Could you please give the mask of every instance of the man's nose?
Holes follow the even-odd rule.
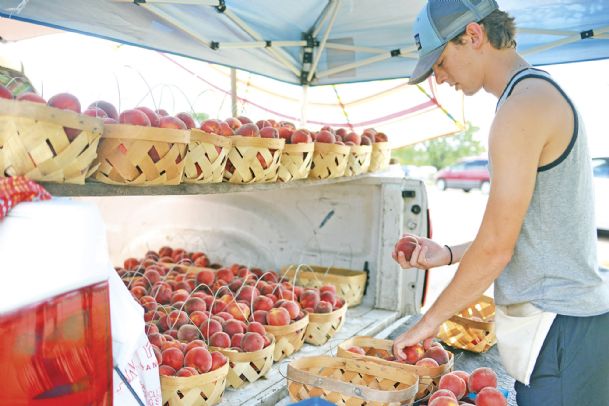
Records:
[[[445,73],[440,70],[442,69],[438,69],[434,68],[433,71],[436,81],[437,84],[440,85],[446,81],[446,77]]]

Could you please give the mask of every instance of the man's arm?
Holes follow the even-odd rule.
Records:
[[[404,346],[412,345],[430,336],[434,336],[442,322],[449,318],[457,311],[477,300],[490,285],[498,277],[510,260],[533,194],[541,153],[552,131],[553,116],[552,101],[548,92],[529,91],[521,94],[514,93],[502,107],[495,118],[489,138],[489,152],[492,164],[491,189],[485,212],[478,234],[464,254],[454,278],[420,322],[409,331],[396,340],[393,351],[399,354]]]

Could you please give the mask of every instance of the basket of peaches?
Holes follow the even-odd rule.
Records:
[[[348,358],[362,358],[374,362],[386,365],[397,366],[407,371],[416,373],[419,377],[419,389],[416,396],[417,400],[424,398],[437,388],[442,376],[452,371],[454,366],[454,357],[452,353],[444,349],[441,344],[430,339],[404,349],[405,359],[399,359],[392,353],[393,341],[364,336],[358,336],[345,341],[338,346],[337,356]]]

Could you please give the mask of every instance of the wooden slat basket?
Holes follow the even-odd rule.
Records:
[[[370,160],[369,172],[375,172],[382,171],[388,168],[391,157],[391,150],[388,142],[377,142],[372,144],[371,161]]]
[[[426,396],[430,392],[433,387],[438,385],[441,376],[452,371],[454,367],[454,355],[448,350],[449,361],[437,367],[429,367],[417,366],[394,361],[385,360],[385,358],[393,355],[392,349],[393,341],[364,336],[357,336],[349,339],[340,344],[337,349],[337,356],[345,358],[350,358],[365,359],[369,361],[398,368],[416,374],[419,378],[419,385],[416,398],[418,400]],[[366,355],[360,355],[347,350],[353,346],[357,346],[363,349]]]
[[[316,179],[326,179],[344,176],[348,161],[348,156],[350,152],[350,148],[349,146],[326,143],[315,142],[313,160],[309,177]]]
[[[349,307],[353,307],[360,304],[363,298],[366,286],[367,276],[366,272],[362,271],[339,268],[304,265],[298,266],[292,265],[281,270],[281,277],[292,281],[296,273],[296,280],[301,285],[305,287],[313,287],[318,288],[326,284],[334,285],[336,288],[337,295],[345,300]]]
[[[297,144],[286,144],[282,152],[278,177],[280,181],[286,182],[299,179],[306,179],[309,175],[313,159],[314,143],[299,143]]]
[[[231,136],[232,146],[229,152],[228,159],[224,174],[224,180],[228,182],[242,184],[255,183],[276,182],[278,175],[281,155],[285,144],[285,139],[276,139],[255,137]]]
[[[352,146],[349,154],[348,161],[345,173],[345,176],[354,176],[362,174],[368,172],[370,166],[371,160],[372,145],[364,145],[358,146],[356,145]]]
[[[273,336],[269,334],[271,340],[271,344],[261,350],[253,352],[238,352],[231,349],[210,347],[210,349],[221,352],[228,358],[230,367],[228,372],[227,381],[227,387],[238,388],[248,383],[252,383],[265,376],[271,368],[274,362],[273,357],[275,346],[275,340]]]
[[[220,402],[226,386],[227,376],[229,369],[229,362],[214,371],[189,377],[177,377],[161,376],[162,404],[168,406],[209,406],[214,405]]]
[[[354,406],[387,406],[412,405],[418,388],[418,375],[390,366],[382,365],[364,360],[325,356],[305,357],[291,362],[288,366],[287,378],[290,397],[294,402],[313,397],[320,397],[337,405]]]
[[[306,329],[305,338],[305,342],[314,345],[322,345],[328,342],[342,327],[345,321],[348,304],[345,303],[342,307],[330,313],[309,313],[309,323]]]
[[[482,296],[479,300],[472,304],[453,316],[441,325],[438,336],[443,342],[452,347],[479,353],[487,352],[496,342],[495,327],[495,307],[494,300],[487,296]]]
[[[135,185],[139,186],[162,185],[176,185],[181,182],[184,166],[186,150],[190,139],[190,132],[186,130],[148,127],[122,124],[110,124],[105,126],[98,150],[98,157],[99,167],[95,174],[95,179],[104,183],[119,185]]]
[[[185,160],[183,182],[188,183],[217,183],[222,182],[228,156],[232,143],[231,138],[209,133],[196,129],[191,129],[190,138]]]
[[[87,116],[71,111],[54,108],[43,104],[26,101],[0,99],[0,176],[14,176],[25,175],[31,180],[47,182],[84,184],[86,178],[96,170],[95,160],[99,141],[103,131],[103,122],[96,118]],[[81,130],[71,141],[63,128]]]
[[[309,314],[305,312],[305,316],[301,319],[294,322],[286,326],[276,326],[266,325],[264,326],[267,332],[275,337],[275,347],[273,353],[273,358],[274,362],[277,362],[288,356],[300,350],[304,344],[306,328],[309,322]]]

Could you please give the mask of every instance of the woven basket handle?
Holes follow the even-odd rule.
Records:
[[[345,382],[325,377],[320,377],[311,373],[294,368],[292,365],[288,365],[288,379],[299,383],[316,387],[333,392],[337,392],[347,396],[353,396],[361,399],[386,403],[396,402],[401,403],[409,399],[414,399],[418,390],[418,385],[414,385],[407,389],[401,390],[394,392],[381,391],[363,386]]]

